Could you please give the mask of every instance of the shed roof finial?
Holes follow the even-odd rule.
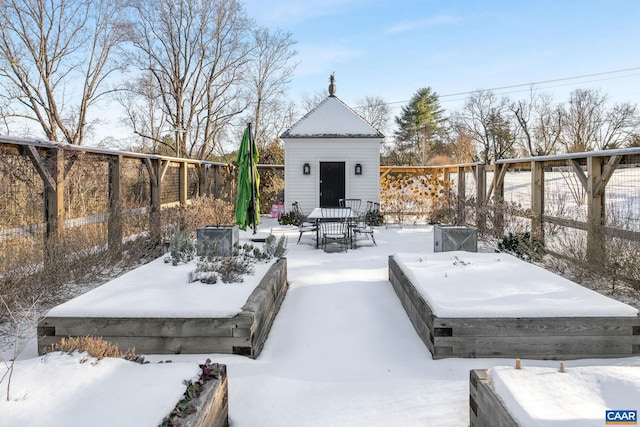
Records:
[[[336,90],[335,79],[335,70],[330,76],[329,95],[330,97],[334,97],[335,95]]]

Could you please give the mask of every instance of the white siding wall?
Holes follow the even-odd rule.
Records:
[[[364,209],[366,201],[379,202],[380,148],[380,139],[374,138],[333,138],[323,139],[317,138],[284,139],[285,145],[285,210],[289,211],[293,202],[298,200],[305,213],[309,213],[313,208],[319,206],[319,162],[345,162],[345,189],[347,198],[362,198]],[[354,170],[357,163],[362,164],[363,174],[356,177]],[[303,175],[303,166],[307,162],[311,167],[311,175]]]

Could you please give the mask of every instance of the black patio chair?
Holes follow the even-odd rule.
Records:
[[[292,204],[292,210],[298,224],[299,232],[299,237],[297,243],[298,245],[300,241],[303,233],[310,232],[317,233],[317,227],[316,223],[308,220],[308,219],[302,210],[298,201],[297,201]]]
[[[355,214],[355,216],[359,216],[361,213],[360,209],[361,207],[361,203],[362,203],[361,199],[351,198],[342,198],[344,199],[339,199],[339,206],[342,207],[349,207]]]
[[[347,207],[326,207],[321,209],[322,215],[322,219],[319,224],[320,236],[320,245],[326,253],[327,245],[335,243],[339,245],[340,251],[348,249],[350,236],[348,220],[351,215],[351,209]]]
[[[352,243],[356,241],[352,239],[355,237],[353,229],[363,220],[363,212],[360,210],[362,202],[361,199],[353,198],[344,198],[339,200],[339,207],[347,207],[351,208],[352,214],[348,221],[348,225],[351,229],[349,234],[352,240]]]
[[[364,235],[368,239],[370,237],[374,245],[377,246],[374,236],[374,229],[375,221],[371,218],[377,218],[379,210],[379,204],[368,200],[366,211],[361,215],[361,220],[357,222],[355,226],[352,227],[353,237],[353,245],[357,247],[357,237],[359,234]]]

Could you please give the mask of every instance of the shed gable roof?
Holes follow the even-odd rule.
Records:
[[[329,96],[303,117],[280,136],[284,138],[383,138],[384,135],[368,123],[359,115],[337,97],[333,96]]]

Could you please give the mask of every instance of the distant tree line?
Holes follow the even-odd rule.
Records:
[[[383,163],[390,165],[422,165],[452,163],[480,162],[488,164],[503,158],[538,156],[640,146],[640,118],[636,105],[628,102],[609,104],[606,95],[596,89],[577,89],[571,93],[566,103],[555,103],[551,95],[532,90],[527,98],[515,101],[505,96],[499,97],[491,91],[478,91],[471,94],[460,111],[454,111],[447,116],[440,104],[438,96],[430,87],[419,89],[395,119],[396,129],[385,148]]]
[[[303,98],[298,107],[285,93],[296,68],[294,42],[291,33],[259,27],[246,13],[241,0],[124,0],[5,0],[0,15],[0,132],[20,136],[42,134],[48,140],[81,145],[94,138],[95,128],[109,103],[117,102],[124,112],[122,120],[137,137],[124,146],[113,140],[102,142],[122,148],[188,158],[231,161],[246,122],[251,122],[264,160],[283,162],[283,148],[278,136],[326,97],[326,92]],[[382,156],[383,164],[412,165],[478,161],[488,163],[504,157],[543,155],[640,145],[637,106],[629,103],[609,104],[606,95],[596,90],[575,89],[566,102],[556,103],[550,95],[533,91],[522,101],[480,90],[470,95],[461,110],[447,113],[441,106],[438,94],[429,87],[419,89],[391,124],[390,106],[380,97],[368,96],[358,101],[353,109],[386,136]]]

